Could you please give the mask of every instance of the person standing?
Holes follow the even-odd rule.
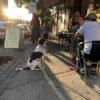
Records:
[[[45,25],[43,29],[43,39],[44,37],[47,41],[48,40],[49,30],[48,24],[46,22]]]
[[[33,43],[37,42],[40,37],[41,37],[40,26],[40,22],[38,16],[35,14],[34,13],[31,21],[30,29],[31,27],[31,35],[32,43]]]

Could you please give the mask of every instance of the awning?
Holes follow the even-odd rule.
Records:
[[[62,3],[67,0],[39,0],[39,1],[41,5],[42,9],[46,9],[54,6]]]

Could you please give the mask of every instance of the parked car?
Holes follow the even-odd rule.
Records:
[[[0,39],[4,39],[5,37],[6,31],[6,27],[14,26],[14,23],[5,21],[0,21]]]
[[[24,38],[29,37],[31,33],[30,26],[29,24],[17,24],[17,26],[21,28],[21,32],[24,34]]]

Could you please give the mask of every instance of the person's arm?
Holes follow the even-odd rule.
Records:
[[[75,37],[79,40],[83,40],[84,36],[83,35],[83,27],[79,27],[81,28],[75,33]]]
[[[83,35],[82,35],[79,33],[78,33],[74,36],[78,39],[83,39],[84,38]]]

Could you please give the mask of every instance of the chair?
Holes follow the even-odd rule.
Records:
[[[71,34],[70,37],[70,58],[74,58],[72,57],[75,56],[77,50],[75,49],[77,49],[78,41],[74,36],[74,34]]]
[[[74,46],[75,48],[73,41],[74,43],[74,38],[73,33],[70,37],[70,58],[72,58],[74,53]]]
[[[63,37],[63,31],[61,32],[59,32],[56,34],[58,38],[57,39],[59,43],[61,41],[62,46],[63,44],[63,39],[64,35]]]
[[[79,43],[77,54],[78,54],[77,65],[79,67],[82,65],[83,65],[84,69],[84,78],[86,83],[86,79],[88,73],[89,75],[89,72],[92,66],[96,65],[95,68],[96,66],[96,70],[95,74],[98,75],[99,74],[100,62],[100,41],[94,41],[90,42],[85,42]],[[79,47],[83,45],[84,44],[86,43],[92,43],[92,47],[89,55],[87,54],[82,54],[82,53],[81,51],[83,62],[83,63],[84,64],[80,64],[80,61],[82,63],[80,60],[80,55],[79,54],[80,52]]]
[[[67,42],[67,46],[69,46],[70,58],[74,58],[73,57],[75,50],[75,49],[77,46],[76,40],[74,36],[74,33],[66,33],[65,36]]]

